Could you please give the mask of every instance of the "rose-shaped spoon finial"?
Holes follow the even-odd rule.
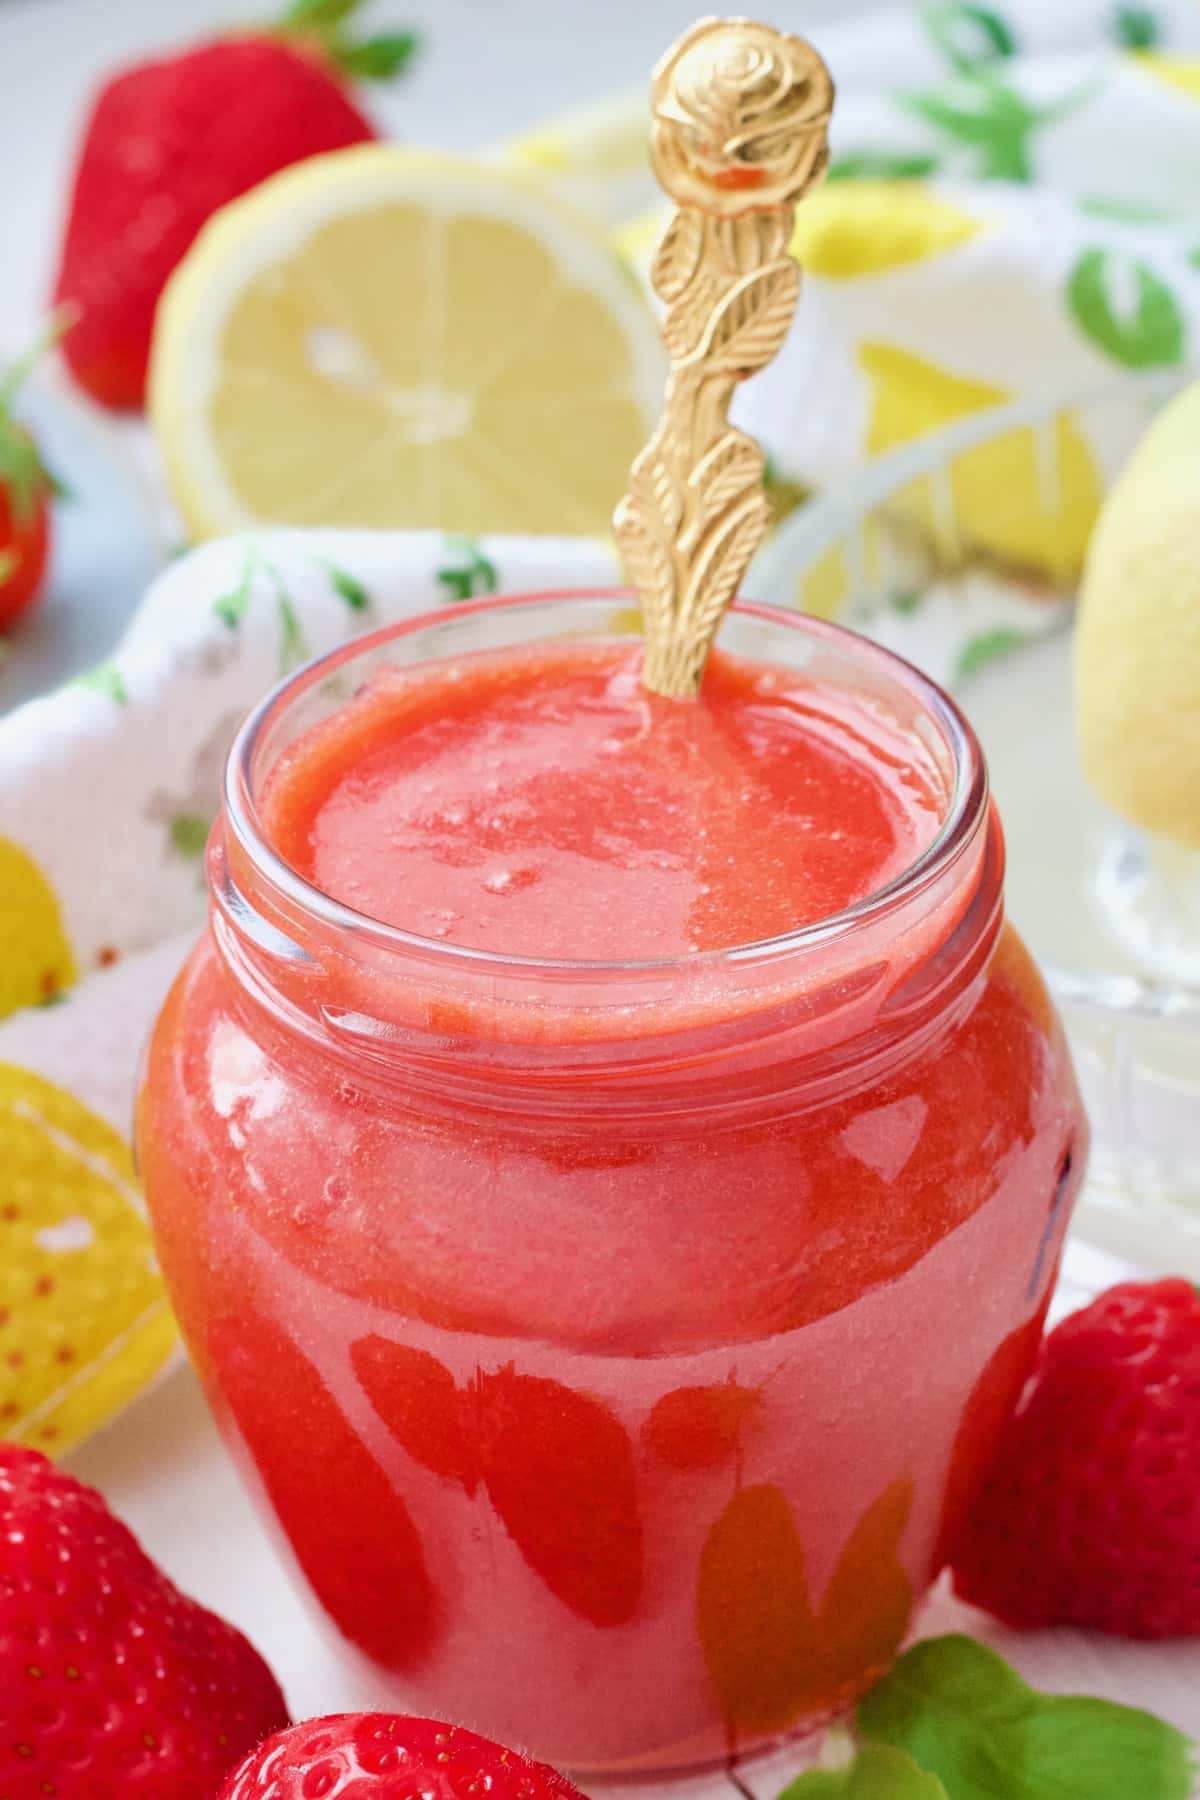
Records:
[[[799,270],[787,253],[795,204],[825,171],[833,86],[823,61],[804,40],[740,18],[700,21],[665,55],[653,74],[651,152],[657,178],[678,207],[656,252],[650,279],[667,308],[663,331],[671,365],[663,414],[649,443],[633,463],[629,492],[616,508],[614,527],[629,576],[642,602],[646,641],[643,681],[654,692],[680,698],[696,695],[716,629],[769,522],[761,447],[727,422],[735,384],[771,361],[787,334],[799,293]]]

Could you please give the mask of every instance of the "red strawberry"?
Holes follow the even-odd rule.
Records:
[[[996,1447],[1022,1393],[1034,1364],[1042,1336],[1049,1292],[1036,1313],[1002,1341],[982,1371],[966,1403],[953,1444],[944,1492],[940,1526],[930,1565],[931,1578],[940,1572],[952,1559],[958,1534],[968,1527],[974,1505],[996,1454]]]
[[[294,0],[281,28],[291,40],[267,32],[218,40],[119,74],[99,91],[83,137],[55,292],[79,315],[62,348],[76,381],[101,403],[121,409],[142,406],[155,310],[161,289],[205,222],[215,211],[288,164],[374,138],[374,129],[346,91],[342,72],[385,76],[401,66],[415,46],[410,34],[397,34],[353,45],[344,38],[345,22],[358,0]]]
[[[570,1781],[546,1764],[535,1762],[469,1731],[432,1720],[382,1714],[348,1714],[315,1719],[278,1734],[249,1756],[221,1790],[218,1800],[340,1800],[465,1800],[486,1795],[488,1800],[583,1800]]]
[[[282,1693],[264,1662],[239,1632],[177,1591],[97,1495],[32,1451],[0,1445],[0,1794],[7,1800],[116,1800],[208,1800],[238,1758],[288,1719]]]
[[[1031,1629],[1064,1623],[1144,1639],[1200,1632],[1200,1292],[1181,1279],[1118,1285],[1061,1324],[1045,1339],[1032,1381],[1002,1441],[992,1470],[957,1548],[953,1576],[959,1595],[1012,1625]]]
[[[56,324],[31,352],[16,361],[0,383],[0,631],[4,631],[28,610],[41,588],[51,541],[50,500],[59,488],[43,462],[30,431],[14,417],[13,404],[20,387],[37,358],[59,332]]]

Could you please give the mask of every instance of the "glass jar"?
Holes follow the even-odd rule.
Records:
[[[849,633],[798,615],[742,603],[722,630],[725,648],[851,686],[921,739],[942,767],[949,801],[936,840],[898,880],[837,916],[769,942],[658,963],[589,964],[500,957],[378,925],[308,886],[265,842],[257,802],[281,752],[377,669],[562,635],[594,638],[620,628],[627,597],[611,593],[490,600],[439,612],[357,641],[287,680],[250,719],[235,747],[209,856],[212,919],[157,1022],[138,1111],[140,1157],[163,1266],[192,1353],[222,1428],[346,1651],[345,1705],[370,1700],[458,1720],[579,1772],[699,1768],[818,1724],[845,1707],[888,1666],[939,1567],[1035,1351],[1087,1138],[1064,1040],[1038,974],[1002,916],[1003,848],[976,739],[949,699],[910,666]]]

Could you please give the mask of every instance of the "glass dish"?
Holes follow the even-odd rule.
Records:
[[[1073,737],[1070,631],[1081,556],[1098,504],[1155,414],[1187,379],[1175,371],[1052,400],[993,409],[878,458],[787,519],[755,567],[754,596],[835,616],[910,659],[955,695],[980,735],[1007,835],[1009,915],[1044,968],[1068,1030],[1095,1137],[1082,1219],[1091,1234],[1125,1250],[1146,1250],[1194,1269],[1200,1256],[1200,983],[1183,954],[1173,962],[1157,954],[1147,919],[1155,905],[1200,894],[1200,860],[1179,855],[1175,869],[1164,871],[1133,832],[1110,816],[1084,780]]]

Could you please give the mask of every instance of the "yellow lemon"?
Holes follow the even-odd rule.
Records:
[[[603,221],[614,225],[643,211],[660,196],[647,155],[648,110],[644,93],[639,90],[581,107],[506,145],[501,158],[533,171],[549,191]]]
[[[258,524],[436,528],[454,532],[605,532],[631,460],[650,429],[661,395],[663,356],[652,312],[601,233],[556,202],[526,175],[458,158],[375,144],[315,158],[279,174],[220,212],[201,234],[173,278],[158,309],[149,401],[174,491],[193,535],[201,537]]]
[[[790,250],[806,270],[820,278],[841,280],[877,274],[924,260],[971,239],[985,228],[983,223],[915,181],[858,181],[833,184],[808,197],[797,210]]]
[[[21,1007],[49,1000],[72,984],[78,971],[64,930],[59,905],[54,892],[30,856],[10,839],[0,837],[0,1018]]]
[[[1091,450],[1068,416],[1060,414],[1041,436],[1033,427],[1022,427],[954,457],[947,485],[935,478],[914,483],[896,512],[917,524],[944,562],[952,564],[980,552],[1012,566],[1037,571],[1062,586],[1076,579],[1101,500],[1102,487]],[[858,348],[859,362],[872,388],[868,450],[883,452],[981,409],[1011,401],[1012,394],[999,386],[957,376],[902,348],[885,342],[865,341]]]
[[[162,1366],[174,1349],[177,1334],[154,1258],[129,1148],[119,1136],[70,1094],[22,1067],[0,1062],[0,1435],[56,1454],[68,1448],[133,1397]]]
[[[1200,846],[1200,386],[1188,387],[1158,416],[1109,493],[1089,551],[1074,642],[1077,729],[1087,776],[1107,803],[1136,824],[1195,849]]]

